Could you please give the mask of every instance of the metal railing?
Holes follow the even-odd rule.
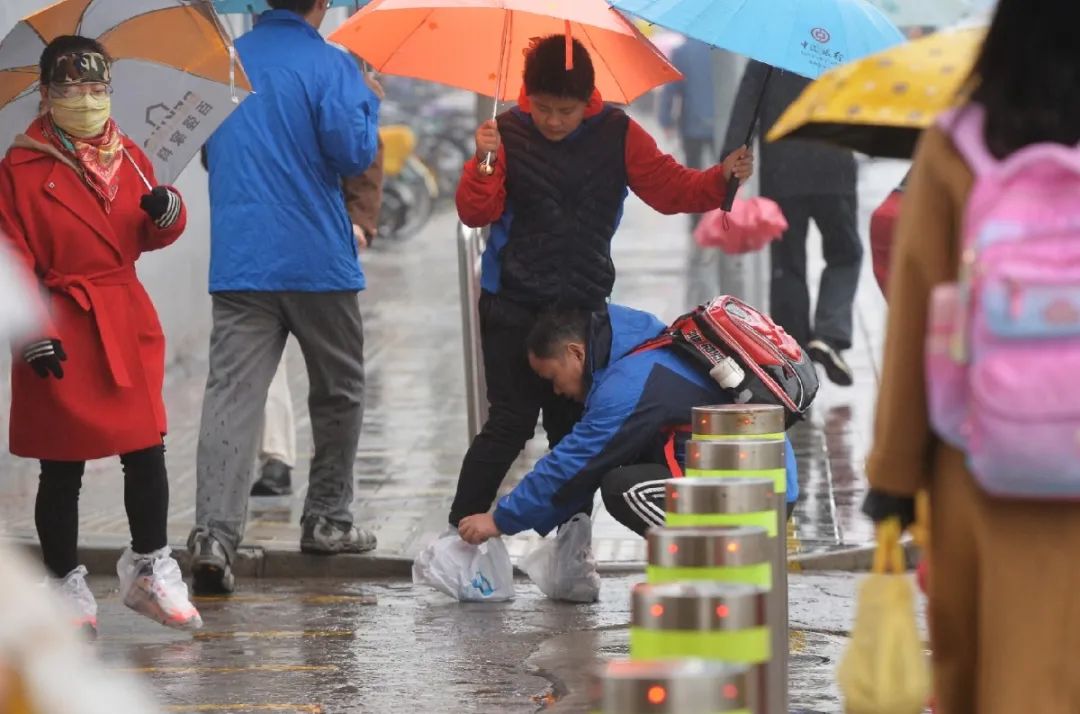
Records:
[[[480,280],[481,258],[486,242],[487,230],[470,228],[458,223],[459,288],[462,317],[466,394],[468,410],[468,436],[470,442],[480,431],[487,419],[488,407],[485,382],[478,310],[478,302],[480,295]]]

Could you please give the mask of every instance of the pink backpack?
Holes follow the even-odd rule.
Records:
[[[941,438],[967,452],[969,467],[983,488],[991,494],[1019,498],[1080,499],[1080,149],[1054,144],[1031,145],[999,162],[985,147],[983,108],[975,105],[946,114],[940,121],[974,173],[975,181],[963,219],[962,264],[958,281],[936,287],[932,296],[926,351],[927,384],[930,419]]]

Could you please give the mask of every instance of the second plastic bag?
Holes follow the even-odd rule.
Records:
[[[916,622],[913,583],[904,573],[904,556],[899,544],[900,527],[897,521],[891,519],[878,527],[878,550],[875,556],[873,572],[860,585],[852,638],[838,668],[838,682],[843,695],[846,714],[921,714],[926,706],[930,689],[930,679],[922,642]]]
[[[412,571],[414,585],[427,585],[460,601],[477,602],[494,602],[511,600],[515,596],[512,564],[507,549],[501,538],[493,538],[478,546],[471,545],[462,540],[455,529],[446,532],[421,552],[414,561]]]
[[[547,597],[552,599],[580,603],[594,603],[599,599],[600,579],[591,545],[592,539],[591,519],[586,514],[578,514],[560,528],[556,537],[543,540],[540,545],[521,561],[520,567]]]

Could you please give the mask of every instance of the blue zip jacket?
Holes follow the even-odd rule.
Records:
[[[592,381],[581,422],[550,452],[541,459],[513,491],[500,500],[494,514],[496,525],[506,535],[530,529],[546,534],[592,503],[603,476],[616,467],[638,463],[664,463],[665,428],[688,424],[693,406],[729,403],[730,398],[701,367],[668,347],[630,354],[637,347],[656,336],[667,326],[650,313],[610,304],[608,323],[599,327],[589,339],[587,365]],[[798,497],[797,470],[789,441],[787,445],[788,501],[794,501]],[[686,437],[677,440],[676,457],[682,464]]]
[[[322,292],[363,290],[365,282],[341,188],[342,178],[362,174],[376,158],[379,100],[367,86],[353,57],[326,42],[313,26],[292,11],[274,10],[264,13],[255,27],[236,42],[238,53],[255,91],[215,132],[208,143],[211,209],[210,291],[281,291]]]

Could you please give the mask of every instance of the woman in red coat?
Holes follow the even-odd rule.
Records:
[[[166,422],[163,400],[164,338],[155,309],[133,267],[142,252],[170,246],[182,233],[187,219],[180,195],[173,189],[154,185],[153,168],[141,149],[122,134],[110,115],[111,77],[109,59],[100,44],[83,37],[65,36],[52,41],[40,57],[43,114],[17,139],[0,165],[0,228],[41,283],[43,302],[39,338],[17,347],[12,366],[11,453],[41,461],[35,517],[45,563],[81,614],[80,624],[96,631],[96,606],[77,558],[78,498],[86,460],[120,455],[125,477],[124,498],[133,542],[117,564],[125,605],[162,623],[183,629],[202,626],[167,544],[166,524],[169,495],[163,444]]]

